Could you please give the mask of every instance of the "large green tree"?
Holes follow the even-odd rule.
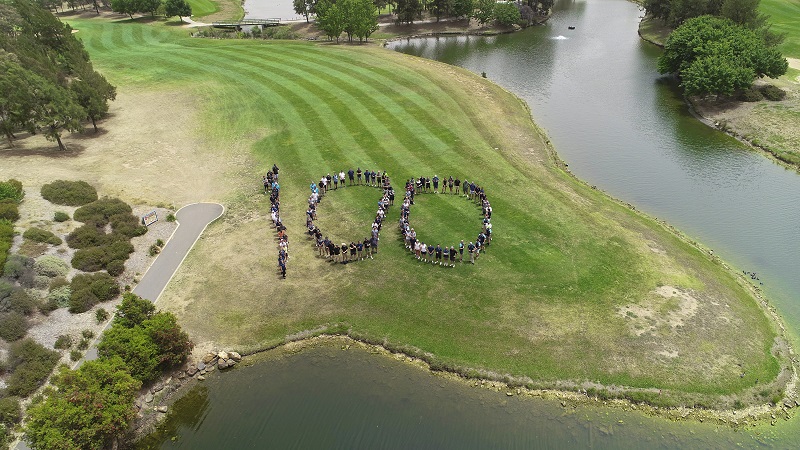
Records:
[[[768,46],[762,37],[753,31],[728,19],[710,16],[702,16],[688,20],[671,34],[666,43],[664,51],[658,61],[658,72],[677,74],[687,95],[731,95],[738,91],[748,88],[756,78],[764,76],[776,78],[785,73],[788,68],[788,62],[776,48]]]
[[[87,70],[69,84],[70,88],[75,94],[78,104],[84,108],[88,117],[91,121],[95,132],[98,130],[96,121],[107,115],[109,107],[108,102],[116,98],[116,88],[107,81],[104,76],[93,70]],[[188,7],[184,0],[167,0],[174,2],[183,2]]]
[[[494,17],[494,9],[496,4],[495,0],[476,0],[475,4],[475,8],[471,16],[476,19],[482,25],[487,23],[491,21]]]
[[[190,5],[184,0],[165,0],[164,5],[164,11],[166,17],[178,16],[182,22],[182,17],[188,17],[192,15],[192,10]]]
[[[315,8],[316,0],[293,0],[293,8],[296,13],[305,17],[307,23],[310,21],[309,16],[315,13]]]
[[[131,422],[135,417],[134,400],[141,383],[129,374],[123,361],[119,357],[86,362],[77,370],[73,371],[63,367],[52,381],[53,387],[46,390],[46,399],[32,405],[28,410],[25,431],[27,442],[35,449],[56,449],[73,450],[115,448]]]
[[[452,0],[451,14],[456,17],[462,17],[468,19],[471,17],[472,12],[474,9],[474,0]]]
[[[498,24],[504,26],[509,26],[517,24],[522,20],[520,11],[516,4],[512,2],[498,2],[494,8],[494,17]]]
[[[428,4],[428,9],[436,18],[437,22],[439,22],[440,18],[448,16],[451,12],[453,5],[453,0],[431,0]]]
[[[400,23],[413,24],[414,21],[421,17],[424,6],[422,0],[397,0],[395,11],[397,18],[397,22]]]
[[[325,32],[327,37],[335,39],[338,44],[340,36],[344,30],[346,25],[346,18],[342,9],[338,4],[334,3],[330,0],[319,0],[316,5],[317,17],[316,22],[318,27]]]

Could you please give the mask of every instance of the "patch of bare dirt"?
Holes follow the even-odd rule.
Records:
[[[670,286],[660,286],[647,299],[639,303],[626,305],[618,308],[617,314],[627,319],[631,332],[637,336],[641,336],[646,333],[653,334],[664,327],[675,329],[682,326],[697,313],[699,304],[697,298],[689,291]]]

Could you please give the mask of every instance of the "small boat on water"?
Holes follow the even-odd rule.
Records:
[[[575,26],[568,26],[568,29],[573,30],[575,29]]]

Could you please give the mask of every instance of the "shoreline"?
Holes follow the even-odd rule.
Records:
[[[710,127],[728,135],[747,145],[783,167],[794,170],[800,173],[800,163],[784,159],[780,152],[761,142],[758,138],[753,137],[749,137],[734,126],[730,125],[727,121],[713,117],[709,117],[701,112],[703,108],[699,103],[699,99],[693,99],[684,95],[683,98],[688,107],[690,112],[697,120]],[[640,39],[663,49],[666,45],[657,36],[646,33],[642,31],[643,26],[646,26],[653,20],[645,17],[640,20],[637,33]]]

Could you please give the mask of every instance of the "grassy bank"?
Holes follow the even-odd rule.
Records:
[[[169,191],[184,183],[227,184],[195,200],[222,200],[229,209],[225,217],[207,230],[158,303],[160,307],[175,312],[201,348],[216,345],[246,349],[265,347],[294,333],[334,323],[369,340],[416,348],[431,355],[439,367],[466,367],[528,379],[540,386],[625,386],[690,405],[721,406],[766,401],[783,392],[775,380],[782,367],[772,354],[775,330],[752,296],[721,264],[651,221],[573,179],[555,162],[547,141],[532,122],[525,106],[514,96],[465,70],[372,47],[191,39],[185,30],[155,24],[115,23],[104,20],[74,20],[94,62],[124,94],[177,99],[159,103],[159,114],[195,108],[191,125],[174,131],[172,139],[197,138],[201,153],[223,155],[215,176],[198,180],[178,167],[148,180],[150,201],[170,201]],[[397,185],[406,177],[434,174],[479,180],[492,200],[495,240],[476,265],[446,268],[420,264],[403,249],[395,225],[399,207],[391,209],[376,260],[336,266],[320,258],[302,231],[308,183],[331,171],[357,167],[390,171]],[[479,210],[461,198],[428,194],[415,205],[411,215],[421,239],[449,244],[473,239],[480,226]],[[367,233],[377,197],[372,188],[350,187],[327,196],[319,211],[332,238],[351,239]],[[288,279],[277,279],[275,234],[267,227],[268,202],[259,191],[261,173],[274,162],[281,166],[282,208],[292,245]],[[121,109],[106,126],[126,123],[130,117]],[[149,136],[155,152],[170,135]],[[105,138],[83,142],[89,155]],[[120,160],[105,167],[110,174],[126,163]],[[182,156],[176,149],[165,162]]]
[[[800,0],[761,0],[759,6],[759,10],[770,17],[770,21],[772,24],[772,29],[777,32],[786,34],[786,39],[780,47],[780,49],[786,57],[800,58],[800,19]]]

